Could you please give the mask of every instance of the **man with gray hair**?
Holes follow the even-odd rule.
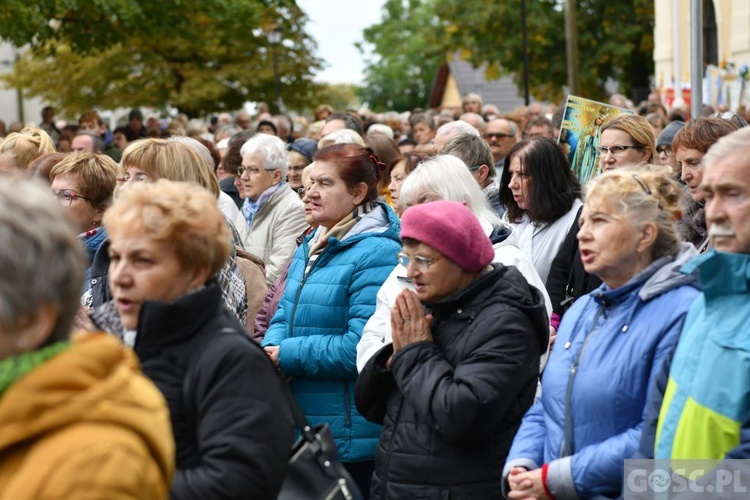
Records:
[[[241,148],[242,164],[238,169],[239,179],[243,186],[243,192],[246,199],[243,208],[243,213],[248,220],[249,232],[245,242],[245,250],[258,256],[265,262],[266,280],[268,285],[273,284],[285,265],[296,249],[296,240],[307,226],[302,202],[297,193],[292,190],[286,180],[288,166],[284,142],[277,137],[265,134],[258,134],[247,141]]]
[[[484,138],[491,150],[495,168],[502,170],[504,166],[504,161],[505,157],[512,147],[517,141],[518,128],[515,123],[505,119],[499,118],[490,121],[486,127]]]
[[[743,128],[722,137],[709,148],[703,159],[703,171],[699,189],[705,200],[705,216],[713,250],[696,257],[682,267],[681,272],[686,274],[699,273],[702,292],[689,309],[671,365],[665,366],[652,389],[641,439],[640,454],[648,458],[665,459],[750,459],[750,406],[748,402],[750,387],[750,330],[747,326],[750,322],[750,168],[750,128]],[[741,472],[747,482],[748,474],[746,460],[713,464],[721,472]],[[704,491],[714,491],[709,484],[718,477],[712,472],[705,474]]]
[[[105,147],[104,141],[98,136],[89,132],[79,132],[74,138],[71,144],[72,151],[84,151],[101,155]]]
[[[443,154],[455,156],[463,161],[468,167],[472,175],[480,186],[493,209],[501,218],[506,210],[500,201],[498,178],[489,146],[477,134],[469,133],[460,133],[448,142],[443,150]]]
[[[433,141],[437,154],[442,154],[443,149],[448,142],[453,139],[456,135],[464,133],[474,135],[479,137],[479,132],[467,122],[459,120],[460,121],[452,121],[441,126],[437,130]]]
[[[472,112],[467,113],[463,113],[458,119],[467,123],[473,127],[479,132],[480,136],[484,134],[486,128],[486,124],[484,118],[480,114]]]

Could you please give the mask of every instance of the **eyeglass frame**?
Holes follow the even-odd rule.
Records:
[[[596,157],[603,157],[610,153],[615,157],[618,157],[623,154],[626,150],[633,149],[642,150],[645,146],[637,145],[614,145],[610,147],[602,146],[595,147]]]
[[[494,133],[486,132],[484,135],[484,139],[491,139],[493,138],[497,140],[501,140],[501,139],[514,137],[514,134],[506,133]]]
[[[91,199],[80,195],[74,191],[70,190],[62,190],[58,192],[52,191],[60,204],[63,208],[67,208],[71,206],[76,199],[82,199],[90,202],[91,204]]]
[[[278,170],[282,170],[278,168],[268,169],[257,169],[257,171],[252,171],[254,170],[242,165],[237,167],[237,176],[242,177],[246,171],[249,175],[253,174],[256,175],[262,172],[272,172]]]
[[[664,145],[657,146],[656,148],[656,152],[657,154],[661,154],[663,153],[667,155],[667,156],[671,156],[673,153],[672,149],[670,145],[662,144]]]
[[[412,257],[400,251],[397,255],[397,260],[399,264],[408,269],[409,264],[413,262],[416,270],[422,273],[429,271],[430,267],[440,260],[440,257],[432,259],[427,257],[416,255]]]

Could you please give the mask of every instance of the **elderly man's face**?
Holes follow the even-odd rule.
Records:
[[[745,152],[738,151],[704,167],[700,188],[705,200],[706,223],[714,248],[719,251],[735,253],[750,253],[750,175],[750,160]]]
[[[511,148],[516,142],[516,137],[510,133],[510,124],[507,120],[501,119],[491,120],[487,125],[484,137],[490,147],[494,160],[497,161],[501,158],[505,157]]]
[[[73,140],[70,148],[74,151],[85,151],[89,152],[94,153],[93,140],[91,136],[85,135],[77,135]]]

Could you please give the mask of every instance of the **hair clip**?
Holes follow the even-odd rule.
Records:
[[[379,160],[377,156],[371,153],[370,152],[369,156],[373,163],[376,168],[377,171],[385,171],[386,169],[386,164]]]
[[[637,174],[632,174],[632,178],[636,181],[647,195],[652,196],[653,194],[651,190],[647,185],[643,179]],[[658,208],[663,209],[661,198],[657,195],[656,197],[658,202]]]

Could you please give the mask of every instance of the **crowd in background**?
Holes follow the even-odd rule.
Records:
[[[54,108],[44,108],[40,124],[0,124],[0,268],[0,498],[80,497],[80,487],[104,498],[275,498],[283,484],[295,430],[284,386],[312,425],[327,424],[344,467],[365,498],[594,498],[621,496],[626,458],[746,458],[750,457],[747,319],[750,258],[750,133],[743,110],[689,118],[680,105],[667,110],[655,93],[637,107],[618,94],[609,103],[636,111],[600,121],[595,138],[572,164],[558,142],[564,107],[537,103],[504,113],[470,93],[460,108],[377,114],[316,107],[313,119],[272,114],[261,102],[256,115],[223,113],[204,119],[147,117],[137,108],[112,131],[95,109],[82,113],[76,123],[56,122]],[[600,167],[583,186],[575,169],[594,158]],[[717,372],[727,389],[716,388]]]

